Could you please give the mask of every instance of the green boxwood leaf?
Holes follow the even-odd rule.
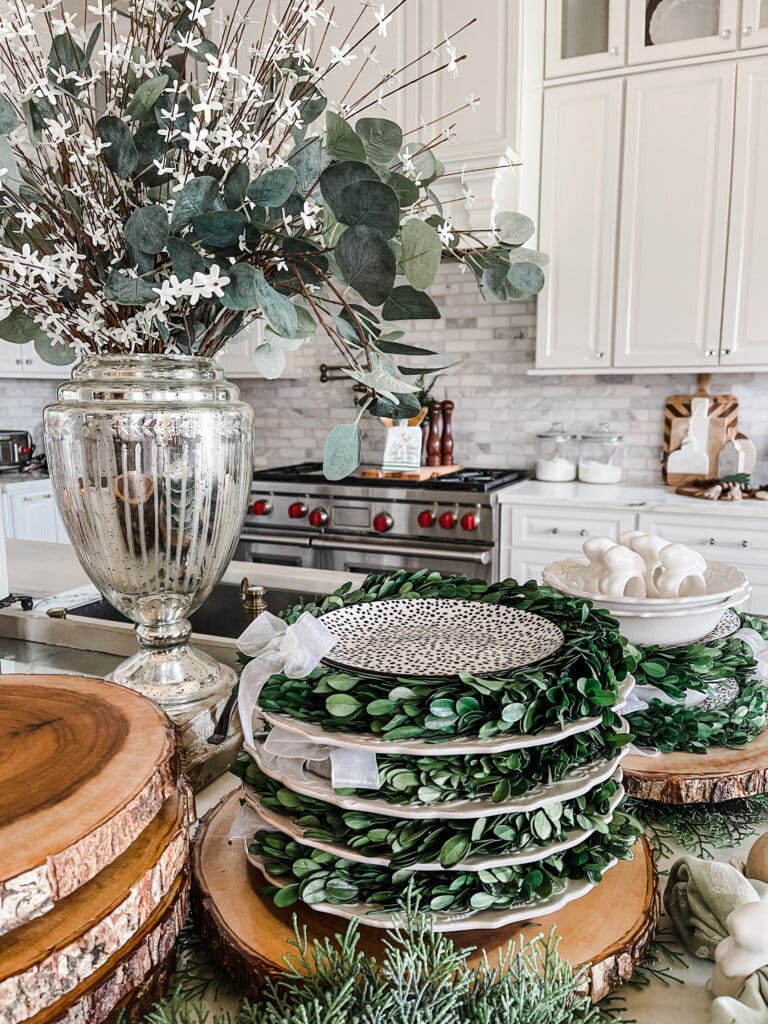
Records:
[[[403,144],[403,134],[399,125],[391,120],[380,118],[361,118],[356,122],[355,130],[362,141],[365,148],[365,154],[371,162],[377,165],[386,165],[398,154]]]
[[[339,160],[353,160],[364,161],[366,155],[363,143],[352,127],[341,117],[329,110],[326,114],[326,149],[331,156]]]
[[[153,107],[169,83],[169,75],[161,74],[143,82],[138,86],[126,108],[126,114],[136,121],[142,122],[150,118],[154,119]]]
[[[219,182],[211,176],[203,175],[187,181],[177,196],[171,218],[170,230],[174,233],[180,232],[192,222],[194,218],[201,215],[223,207],[218,194]]]
[[[383,320],[434,319],[441,319],[439,310],[431,298],[424,291],[418,291],[410,285],[403,285],[394,288],[384,304],[381,315]]]
[[[166,248],[170,256],[174,274],[182,281],[191,279],[195,272],[205,272],[205,262],[202,255],[190,244],[181,238],[169,237],[166,243]],[[235,268],[227,268],[227,275],[231,277],[231,271]]]
[[[284,908],[290,906],[296,902],[299,896],[299,888],[298,884],[291,884],[278,889],[274,896],[274,902],[277,907]]]
[[[165,207],[156,204],[148,206],[136,208],[125,223],[125,238],[127,243],[143,253],[154,254],[159,253],[165,248],[169,233],[169,222]]]
[[[341,199],[344,189],[353,184],[362,180],[380,180],[375,171],[364,162],[356,161],[344,161],[332,164],[323,171],[319,179],[320,190],[324,199],[334,214],[338,218],[343,209]]]
[[[228,209],[236,209],[243,205],[250,179],[248,167],[243,163],[238,163],[231,168],[225,180],[223,187],[224,202]]]
[[[129,277],[117,270],[113,270],[110,274],[104,288],[104,295],[106,300],[121,305],[144,305],[149,302],[157,300],[157,286],[143,279]]]
[[[227,210],[218,210],[193,217],[192,226],[195,236],[202,245],[213,250],[229,248],[236,245],[246,226],[246,217],[241,211]]]
[[[401,249],[399,255],[399,265],[412,286],[419,291],[424,291],[434,283],[439,270],[442,248],[437,231],[419,219],[410,219],[403,226],[401,236]]]
[[[439,860],[442,867],[450,867],[457,864],[463,860],[469,851],[471,843],[469,837],[465,835],[454,835],[442,845],[439,855]]]
[[[101,141],[110,144],[100,154],[101,158],[117,177],[124,179],[130,178],[138,166],[138,154],[134,140],[128,125],[119,118],[111,115],[107,115],[100,118],[96,123],[97,136]]]
[[[362,434],[359,425],[355,424],[338,424],[332,428],[325,441],[323,460],[323,472],[327,480],[340,480],[354,472],[360,464],[362,448]],[[359,702],[355,702],[359,707]]]
[[[346,718],[356,713],[361,706],[360,701],[350,694],[346,693],[335,693],[326,698],[325,705],[329,713],[336,718]]]
[[[380,231],[384,238],[393,238],[399,229],[400,209],[397,197],[393,190],[382,182],[368,179],[363,179],[344,188],[341,194],[338,218],[340,222],[352,226],[360,224],[367,225]]]
[[[15,128],[18,121],[14,107],[8,98],[0,93],[0,135],[7,135]]]
[[[376,229],[364,224],[359,224],[346,230],[339,240],[335,250],[336,261],[346,281],[368,302],[375,306],[381,305],[392,291],[396,274],[396,264],[395,257],[382,234]]]
[[[291,166],[284,166],[266,172],[248,185],[246,192],[247,197],[257,206],[272,207],[280,207],[286,202],[293,192],[297,184],[297,175]]]

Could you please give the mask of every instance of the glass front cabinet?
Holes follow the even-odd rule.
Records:
[[[545,77],[552,78],[619,68],[625,65],[626,0],[547,0],[546,11],[547,16]]]
[[[639,64],[727,52],[736,49],[739,39],[739,0],[628,0],[628,64]]]

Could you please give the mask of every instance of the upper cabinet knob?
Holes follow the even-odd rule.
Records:
[[[723,39],[730,39],[732,35],[732,30],[728,28],[722,30],[720,34]]]
[[[745,36],[750,36],[753,30],[753,26],[749,25],[745,25],[742,29],[742,34]]]
[[[618,46],[612,46],[609,50],[609,54],[612,56],[618,56],[620,51]]]

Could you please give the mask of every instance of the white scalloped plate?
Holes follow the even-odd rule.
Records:
[[[429,914],[435,930],[444,932],[497,929],[516,922],[550,914],[585,895],[597,885],[586,879],[568,879],[559,892],[502,910],[468,911],[458,914],[436,911]],[[406,925],[404,914],[383,911],[374,905],[365,903],[343,904],[318,903],[309,905],[312,910],[345,919],[359,918],[361,923],[368,927],[391,929]],[[250,863],[260,870],[268,882],[280,888],[293,883],[270,876],[264,867],[262,858],[248,856]],[[613,857],[601,874],[601,879],[618,861]]]
[[[594,833],[595,828],[571,830],[563,839],[548,845],[532,847],[500,856],[490,857],[475,856],[444,869],[438,862],[418,863],[412,866],[412,870],[427,871],[445,870],[458,871],[472,871],[489,870],[497,867],[518,865],[538,861],[568,849],[585,840]],[[293,819],[264,807],[259,797],[252,792],[246,795],[247,802],[273,827],[301,844],[327,852],[341,858],[367,864],[385,866],[389,865],[391,858],[366,856],[349,847],[307,837]],[[621,783],[610,802],[608,814],[598,816],[609,824],[616,808],[626,794]],[[621,768],[617,768],[612,777],[620,784],[622,776]],[[252,855],[248,853],[248,859],[252,860]]]
[[[346,810],[356,810],[399,818],[414,819],[452,818],[461,819],[496,816],[501,814],[532,811],[550,804],[578,797],[611,777],[628,751],[630,745],[625,745],[614,758],[596,761],[589,765],[572,768],[562,779],[550,784],[539,784],[522,796],[496,804],[487,799],[469,799],[427,804],[419,803],[397,804],[381,799],[337,794],[332,787],[330,779],[307,771],[298,759],[274,758],[261,753],[259,748],[244,747],[262,772],[292,791]],[[257,797],[245,783],[243,792],[250,803]],[[625,722],[623,731],[629,731]]]
[[[474,738],[429,743],[419,740],[407,740],[399,742],[387,742],[380,734],[366,733],[352,733],[327,730],[316,724],[258,708],[259,712],[271,725],[282,728],[312,742],[350,749],[364,749],[369,752],[423,756],[444,756],[503,753],[511,750],[553,744],[563,739],[589,730],[601,724],[602,716],[577,719],[561,729],[551,727],[533,735],[517,733],[500,736],[485,740]],[[618,701],[613,710],[620,711],[634,687],[634,678],[629,674],[619,688]]]

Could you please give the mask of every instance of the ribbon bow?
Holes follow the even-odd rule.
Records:
[[[320,620],[305,611],[292,626],[268,612],[263,612],[246,628],[237,641],[237,648],[251,659],[241,672],[238,695],[238,709],[245,742],[253,747],[253,712],[263,685],[271,675],[280,672],[295,678],[305,678],[335,646],[336,638]]]

